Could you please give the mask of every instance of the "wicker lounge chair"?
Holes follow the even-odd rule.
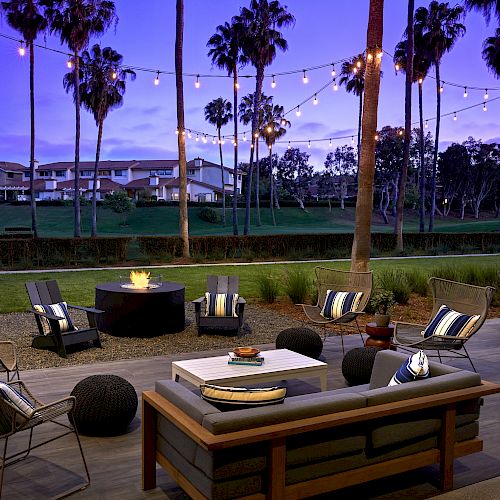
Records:
[[[443,357],[455,358],[460,357],[468,359],[474,371],[476,370],[465,346],[466,342],[478,331],[485,321],[492,298],[495,291],[493,287],[482,287],[431,277],[428,282],[432,293],[433,305],[431,319],[435,316],[441,306],[445,305],[449,308],[461,313],[469,315],[480,315],[479,319],[466,337],[444,336],[434,335],[424,338],[421,333],[427,326],[401,322],[395,322],[393,345],[404,350],[423,350],[430,356],[429,351],[437,351],[436,355],[441,362]],[[449,354],[444,354],[440,352],[445,350]],[[465,352],[457,352],[462,350]]]
[[[236,331],[239,336],[244,320],[244,307],[246,303],[245,299],[239,296],[236,306],[236,317],[232,316],[205,316],[205,310],[206,298],[203,296],[193,301],[195,308],[196,323],[198,328],[198,336],[211,329],[215,332],[222,330]],[[211,275],[207,277],[207,292],[223,294],[231,294],[238,293],[239,289],[239,276],[217,276]]]
[[[14,381],[7,384],[22,394],[35,410],[29,418],[13,404],[0,396],[0,438],[5,440],[3,451],[0,476],[0,498],[2,491],[5,468],[27,458],[32,450],[68,435],[74,433],[78,444],[86,475],[86,481],[58,495],[57,498],[61,498],[79,490],[86,488],[90,483],[90,476],[77,430],[73,425],[54,420],[61,416],[69,414],[70,418],[75,404],[75,398],[70,396],[48,404],[43,404],[31,393],[22,381]],[[37,444],[33,446],[33,434],[34,428],[48,422],[52,422],[66,429],[63,433]],[[29,439],[27,448],[7,456],[9,438],[20,432],[29,429]]]
[[[346,326],[354,328],[354,326],[348,324],[354,322],[358,332],[363,341],[363,337],[357,319],[359,315],[364,314],[364,310],[370,298],[373,285],[373,277],[372,272],[361,272],[345,271],[319,267],[315,268],[318,293],[317,305],[311,305],[301,304],[306,315],[309,321],[313,323],[324,327],[324,336],[325,340],[328,335],[326,325],[338,325],[342,344],[342,350],[344,354],[343,327]],[[349,312],[336,319],[327,319],[320,314],[325,301],[328,290],[350,292],[363,292],[360,302],[356,311]]]
[[[104,312],[97,309],[67,304],[67,308],[86,311],[89,327],[85,329],[77,329],[65,332],[61,332],[59,324],[60,317],[50,314],[38,311],[33,308],[29,312],[34,313],[40,335],[35,336],[32,342],[32,347],[42,349],[55,349],[61,357],[67,358],[66,347],[68,346],[92,341],[94,346],[102,348],[95,320],[95,315]],[[33,307],[38,304],[54,304],[63,302],[63,300],[56,280],[47,280],[49,281],[29,282],[26,283],[26,287],[31,304]],[[51,328],[51,333],[47,334],[44,330],[41,318],[45,318],[49,321]]]
[[[16,375],[19,381],[19,372],[16,353],[15,344],[11,341],[0,341],[0,371],[5,371],[7,376],[7,382],[13,380]]]

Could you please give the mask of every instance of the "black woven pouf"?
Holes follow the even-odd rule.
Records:
[[[342,361],[342,373],[349,385],[354,386],[369,383],[376,354],[381,349],[376,347],[362,347],[360,348],[355,348],[347,352]]]
[[[321,354],[323,347],[323,343],[320,336],[315,332],[308,328],[301,327],[299,328],[289,328],[284,330],[279,333],[276,339],[276,349],[287,349],[312,358],[318,359]]]
[[[137,410],[138,400],[134,387],[126,380],[116,375],[93,375],[84,379],[77,384],[71,393],[76,399],[75,409],[68,417],[73,418],[78,431],[83,434],[93,436],[111,436],[125,433]]]

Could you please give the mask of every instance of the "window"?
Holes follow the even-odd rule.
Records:
[[[187,171],[187,175],[195,175],[196,172],[195,169],[188,169]]]
[[[151,170],[150,172],[150,176],[156,176],[154,175],[161,176],[172,176],[173,174],[173,169],[171,168],[166,168],[168,169],[155,170]]]
[[[125,170],[116,170],[115,169],[114,174],[116,177],[121,177],[125,176]]]
[[[81,177],[92,177],[93,175],[93,171],[91,170],[82,170],[80,174]]]
[[[66,172],[62,170],[57,170],[59,171],[55,171],[55,176],[60,178],[62,177],[66,177]]]
[[[102,176],[111,176],[111,170],[99,170],[99,175]]]
[[[179,200],[179,194],[178,192],[174,192],[173,194],[172,192],[171,199],[175,201]]]
[[[28,179],[31,178],[31,172],[24,172],[24,177]]]
[[[49,170],[43,170],[39,171],[39,176],[42,177],[50,177],[51,175],[51,171]]]
[[[12,172],[7,172],[7,178],[12,179],[14,178],[14,173]]]

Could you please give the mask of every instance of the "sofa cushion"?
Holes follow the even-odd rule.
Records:
[[[270,405],[284,402],[287,391],[285,387],[259,388],[226,387],[209,384],[200,385],[201,397],[212,404],[223,410],[232,410],[244,407],[250,407]]]
[[[428,324],[423,332],[423,337],[429,337],[433,335],[441,336],[445,335],[446,336],[467,337],[475,326],[476,322],[480,319],[480,315],[469,315],[458,312],[444,305],[442,305],[432,320]]]
[[[324,317],[328,319],[337,319],[349,312],[353,311],[357,311],[360,302],[364,292],[351,292],[327,290],[325,301],[320,313]]]
[[[421,350],[416,353],[409,356],[407,360],[403,363],[390,380],[388,385],[391,386],[427,378],[430,376],[427,355]]]

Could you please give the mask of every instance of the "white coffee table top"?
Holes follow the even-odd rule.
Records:
[[[227,363],[228,355],[172,362],[172,379],[177,381],[180,377],[197,386],[207,383],[231,386],[294,378],[319,377],[321,381],[321,390],[326,390],[327,364],[286,349],[262,351],[261,354],[265,360],[261,366],[231,365]]]

